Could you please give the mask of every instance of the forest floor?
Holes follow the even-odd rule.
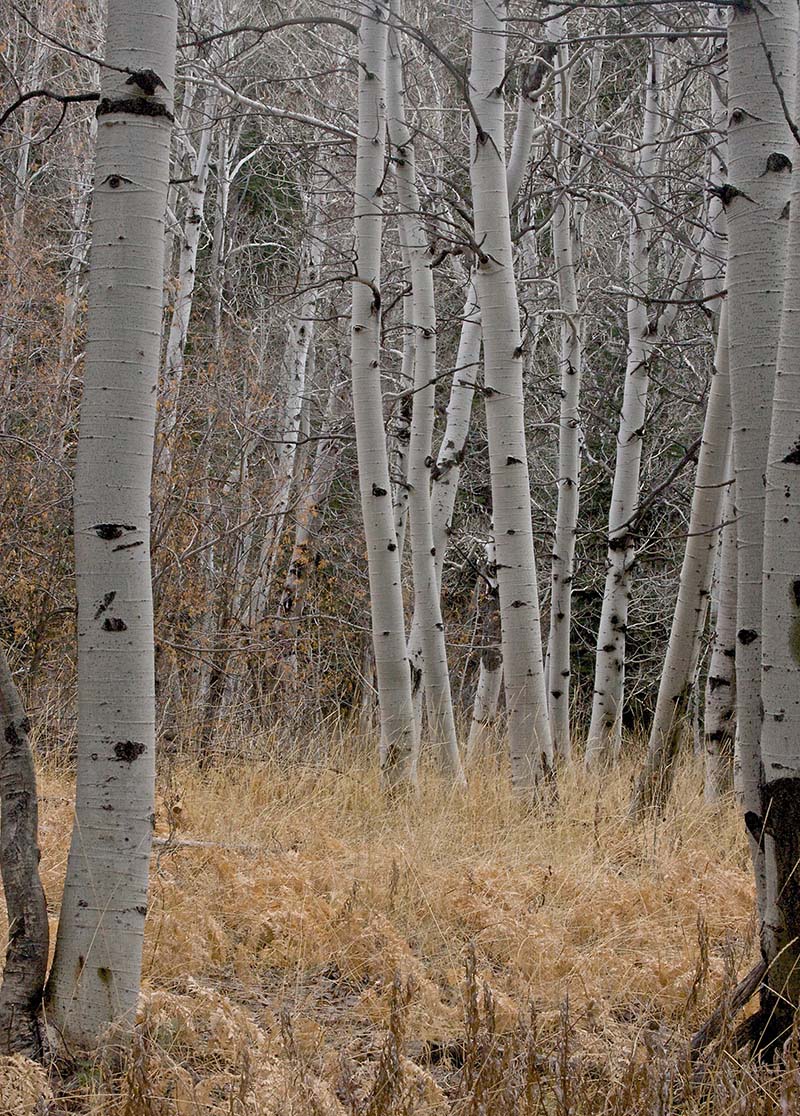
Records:
[[[676,1105],[682,1113],[778,1113],[796,1088],[796,1074],[757,1070],[721,1040],[694,1068],[687,1056],[688,1038],[757,958],[748,855],[743,827],[729,800],[714,808],[703,803],[699,767],[687,760],[665,819],[632,828],[625,818],[633,767],[597,781],[573,773],[562,778],[558,805],[546,811],[512,796],[505,773],[488,759],[472,776],[468,792],[452,792],[433,771],[425,772],[418,801],[393,806],[381,798],[372,762],[344,756],[323,765],[257,762],[245,758],[206,770],[176,761],[161,777],[145,963],[145,988],[132,1051],[65,1060],[50,1074],[51,1112],[117,1116],[394,1116],[662,1113]],[[47,766],[41,771],[43,874],[55,924],[71,824],[72,775]],[[0,1063],[0,1114],[23,1116],[25,1088],[36,1093],[33,1067]]]

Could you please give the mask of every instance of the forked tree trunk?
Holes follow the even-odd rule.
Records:
[[[609,520],[607,570],[597,642],[592,712],[586,751],[586,764],[590,767],[616,760],[621,746],[621,729],[624,695],[627,615],[631,589],[631,571],[635,554],[630,527],[638,502],[643,430],[649,384],[650,324],[646,305],[650,276],[650,239],[654,213],[653,177],[658,161],[658,133],[661,120],[659,102],[663,57],[660,45],[652,43],[646,76],[643,123],[638,170],[641,181],[629,228],[628,285],[631,293],[627,301],[628,351]]]
[[[724,193],[729,239],[728,285],[732,434],[736,487],[738,575],[736,670],[737,676],[737,735],[734,776],[738,796],[745,813],[761,817],[761,659],[764,489],[785,267],[791,164],[797,153],[770,68],[790,101],[795,79],[797,36],[797,5],[795,0],[776,0],[767,7],[748,3],[731,6],[728,41],[728,151],[729,181]],[[763,918],[766,898],[762,841],[751,832],[750,846],[755,868],[758,912]]]
[[[38,807],[36,777],[29,737],[30,725],[12,677],[4,650],[0,647],[0,738],[2,742],[0,756],[0,867],[8,919],[8,942],[0,987],[0,1055],[19,1053],[35,1059],[41,1055],[41,1040],[37,1018],[47,972],[49,929],[45,897],[39,874]]]
[[[395,158],[394,167],[400,213],[400,227],[409,263],[412,291],[411,308],[414,337],[414,362],[413,399],[407,470],[415,608],[410,644],[412,656],[418,650],[418,663],[410,661],[421,670],[427,701],[430,732],[439,751],[443,770],[458,783],[464,783],[454,718],[444,628],[441,611],[431,510],[430,477],[432,442],[435,417],[436,339],[435,296],[430,246],[422,221],[416,178],[414,150],[405,115],[402,61],[395,32],[389,35],[389,56],[387,68],[388,132]],[[399,0],[393,0],[392,13],[399,12]]]
[[[154,807],[155,718],[150,531],[150,492],[161,327],[165,212],[169,174],[177,11],[173,0],[153,0],[145,12],[120,0],[108,0],[106,59],[99,106],[90,267],[87,355],[75,481],[74,518],[78,612],[78,761],[75,818],[53,965],[47,988],[47,1017],[64,1041],[79,1048],[94,1046],[110,1023],[132,1024],[139,992]]]
[[[399,552],[395,530],[381,392],[380,367],[382,189],[384,180],[385,118],[385,84],[388,10],[384,0],[378,0],[362,17],[359,32],[359,87],[355,195],[355,244],[357,275],[353,284],[351,365],[360,493],[368,560],[373,639],[381,721],[381,768],[387,790],[398,790],[413,784],[414,721],[409,664],[407,654]]]
[[[503,79],[506,71],[506,1],[491,5],[484,0],[474,0],[470,87],[478,123],[471,124],[470,169],[478,260],[475,275],[483,331],[486,411],[502,635],[504,677],[513,785],[518,789],[531,789],[551,772],[553,760],[545,690],[524,413],[520,320],[514,273],[505,163]]]

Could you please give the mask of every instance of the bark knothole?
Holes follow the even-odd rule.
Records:
[[[782,463],[793,464],[800,464],[800,440],[796,444],[782,460]]]
[[[119,762],[131,764],[143,754],[146,752],[146,746],[140,742],[127,740],[115,743],[114,748],[114,755]]]
[[[96,533],[99,538],[105,541],[110,541],[120,538],[124,533],[136,530],[135,525],[123,524],[101,523],[92,526],[90,529]]]
[[[740,629],[737,634],[737,639],[744,645],[748,645],[754,642],[758,637],[757,631],[750,629]]]
[[[99,619],[102,614],[106,611],[113,602],[116,596],[116,591],[112,591],[105,594],[96,611],[94,617],[95,620]]]
[[[165,84],[156,72],[151,69],[144,69],[133,73],[126,79],[125,85],[136,85],[146,96],[153,96],[158,88],[166,89]]]
[[[127,624],[120,618],[107,617],[102,624],[102,629],[109,632],[122,632],[127,630]]]
[[[786,154],[781,152],[772,152],[768,157],[766,163],[765,173],[770,172],[782,172],[786,170],[791,171],[792,167],[792,162]]]

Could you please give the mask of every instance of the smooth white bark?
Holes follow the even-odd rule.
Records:
[[[443,770],[457,782],[464,783],[453,710],[444,628],[440,604],[431,508],[430,475],[432,444],[435,417],[436,327],[434,280],[430,265],[432,256],[422,217],[417,187],[413,142],[405,117],[402,59],[395,33],[389,35],[389,55],[387,67],[387,127],[392,146],[402,235],[409,264],[412,291],[411,308],[414,337],[414,369],[412,414],[408,452],[407,474],[414,598],[414,622],[410,647],[419,649],[419,663],[410,662],[421,670],[427,701],[429,728],[432,740],[440,754]],[[392,12],[398,12],[399,0],[393,0]]]
[[[360,494],[368,559],[373,640],[381,721],[381,769],[387,789],[392,790],[413,784],[414,721],[409,664],[407,654],[399,554],[394,522],[380,382],[380,333],[381,305],[380,288],[385,136],[385,80],[387,45],[387,5],[380,0],[362,16],[359,31],[359,88],[355,196],[355,249],[357,274],[353,286],[351,361]]]
[[[571,664],[570,653],[572,585],[579,504],[580,456],[582,437],[579,407],[583,357],[582,320],[579,306],[576,268],[577,230],[573,219],[572,204],[565,181],[557,199],[551,223],[551,231],[559,297],[560,329],[559,363],[560,387],[557,512],[552,556],[550,622],[547,649],[547,682],[550,727],[555,755],[566,762],[571,756],[570,693]],[[558,123],[566,128],[569,118],[570,84],[568,47],[561,42],[558,48],[558,75],[556,79],[556,108]],[[571,162],[571,146],[559,132],[554,143],[554,158],[560,173],[569,173]],[[563,39],[565,32],[563,17],[555,17],[550,21],[548,33],[558,40]]]
[[[702,632],[705,626],[715,558],[723,520],[723,502],[728,478],[730,415],[730,386],[728,374],[728,337],[727,306],[722,308],[714,370],[711,380],[676,606],[661,678],[645,764],[632,802],[632,813],[637,814],[652,806],[663,804],[671,786],[675,761],[688,706],[690,692],[694,685]]]
[[[504,677],[513,783],[517,789],[532,788],[551,771],[553,759],[545,691],[524,415],[520,321],[513,266],[505,160],[503,80],[506,71],[506,2],[491,6],[484,0],[474,0],[470,88],[480,127],[471,126],[470,168],[478,262],[474,273],[482,320],[485,369],[485,396],[502,635]]]
[[[261,542],[249,609],[250,626],[257,625],[267,609],[273,585],[288,510],[295,478],[295,469],[301,437],[309,357],[313,344],[320,275],[324,256],[324,240],[322,236],[319,183],[314,183],[309,194],[307,207],[310,223],[299,278],[300,297],[295,315],[289,326],[283,359],[281,391],[285,401],[280,430],[281,440],[277,449],[270,513]]]
[[[761,657],[764,488],[785,269],[791,161],[797,154],[764,49],[769,50],[775,74],[790,100],[795,81],[797,34],[797,0],[778,0],[767,8],[741,4],[730,8],[728,63],[728,185],[725,192],[729,243],[728,285],[733,448],[736,484],[738,575],[736,670],[737,676],[737,735],[734,776],[737,793],[745,813],[761,816]],[[756,835],[750,835],[750,845],[755,867],[759,914],[764,914],[765,894],[763,852]]]
[[[760,825],[765,834],[766,902],[762,948],[770,967],[766,979],[769,990],[761,1006],[775,1015],[768,1018],[780,1043],[789,1035],[800,1000],[800,883],[797,872],[800,855],[800,161],[796,144],[791,154],[794,161],[790,210],[788,247],[765,484],[761,690],[763,713],[760,742],[762,770]],[[800,82],[796,89],[800,104]]]
[[[718,551],[715,624],[706,684],[703,728],[705,763],[704,796],[707,802],[715,802],[732,787],[734,738],[735,734],[736,640],[737,580],[736,531],[732,455],[729,448],[727,475],[732,479],[726,486],[722,514],[723,524]]]
[[[484,572],[483,598],[479,607],[481,622],[481,649],[479,675],[474,701],[466,754],[467,764],[473,760],[488,736],[496,718],[502,682],[502,664],[501,631],[494,541],[491,537],[485,545],[486,563]]]
[[[78,761],[75,821],[67,868],[54,962],[48,985],[48,1018],[63,1040],[78,1048],[95,1044],[111,1022],[132,1022],[139,990],[154,808],[154,670],[150,552],[150,492],[161,325],[165,208],[168,188],[177,13],[173,0],[153,0],[145,12],[118,0],[108,0],[106,58],[113,68],[103,69],[99,108],[90,272],[86,369],[75,482],[74,513],[78,615]]]
[[[216,97],[213,93],[204,107],[206,121],[201,131],[196,154],[191,154],[190,181],[187,186],[185,207],[181,232],[175,295],[167,341],[163,375],[161,379],[157,431],[157,446],[154,470],[154,481],[159,494],[164,497],[171,478],[174,454],[174,444],[187,341],[195,290],[198,250],[203,221],[215,122]]]

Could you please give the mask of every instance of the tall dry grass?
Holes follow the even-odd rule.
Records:
[[[52,1072],[53,1111],[110,1116],[318,1116],[534,1115],[800,1112],[795,1096],[800,1078],[791,1054],[782,1072],[753,1064],[732,1044],[733,1020],[697,1063],[689,1060],[687,1040],[756,957],[750,876],[744,830],[731,803],[704,805],[696,763],[684,762],[667,817],[632,829],[625,818],[633,765],[597,781],[575,770],[561,776],[558,802],[545,809],[511,795],[504,766],[488,756],[472,772],[468,792],[454,792],[432,770],[425,772],[418,800],[390,805],[380,793],[373,762],[353,740],[346,740],[322,762],[299,762],[249,740],[237,757],[210,767],[176,755],[162,770],[142,1003],[132,1047],[110,1041],[92,1060],[66,1056]],[[41,773],[44,878],[55,918],[71,823],[71,774],[48,761]],[[5,1063],[7,1080],[28,1072]],[[32,1111],[0,1105],[2,1114]]]

